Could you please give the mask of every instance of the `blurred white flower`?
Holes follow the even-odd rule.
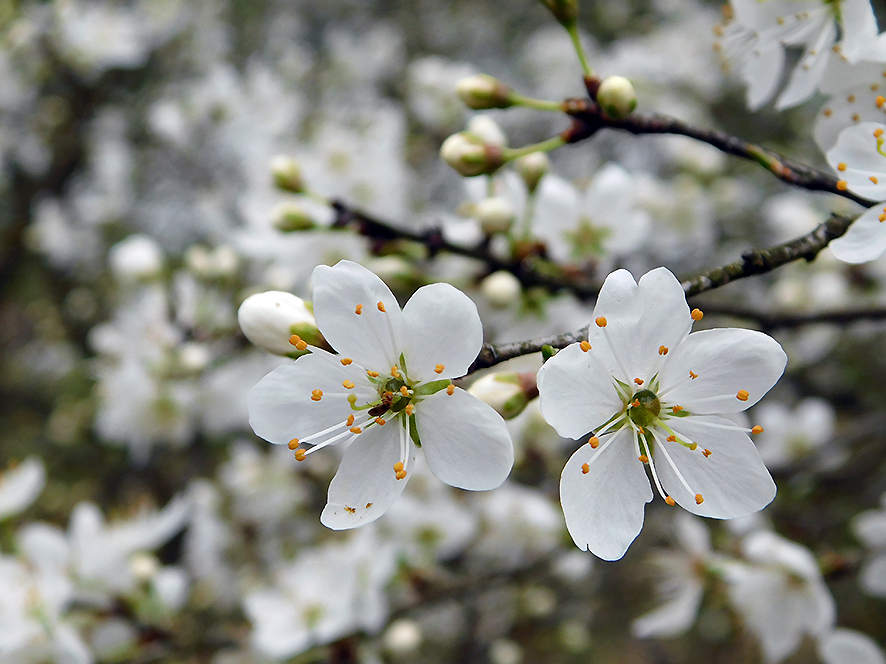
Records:
[[[827,401],[815,398],[809,398],[802,401],[793,409],[780,402],[769,401],[756,407],[754,411],[755,420],[765,429],[755,440],[759,453],[770,470],[783,469],[789,467],[791,463],[816,453],[819,447],[833,438],[836,415],[833,408]]]
[[[863,512],[855,517],[852,522],[852,528],[857,537],[874,553],[863,565],[859,578],[859,582],[865,592],[875,596],[886,598],[886,492],[880,498],[880,508]]]
[[[0,475],[0,520],[13,516],[23,511],[32,504],[43,490],[46,480],[46,472],[43,462],[37,457],[28,457],[18,465],[11,467]]]

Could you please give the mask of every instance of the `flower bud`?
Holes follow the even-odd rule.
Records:
[[[509,231],[513,223],[515,216],[515,211],[512,205],[505,199],[501,197],[491,197],[483,200],[476,204],[474,208],[474,215],[479,222],[482,229],[485,234],[490,235],[498,233],[505,233]]]
[[[300,193],[304,191],[304,183],[300,166],[296,160],[286,155],[279,155],[272,158],[270,165],[272,175],[275,186],[282,190],[294,193]]]
[[[494,173],[504,162],[501,148],[487,143],[477,135],[467,132],[459,132],[448,137],[441,146],[440,153],[445,162],[460,174],[467,177]]]
[[[576,23],[579,11],[578,0],[540,0],[554,16],[559,23],[566,27],[570,27]]]
[[[537,395],[537,389],[535,381],[535,375],[531,373],[521,374],[509,372],[505,373],[488,374],[475,381],[467,391],[474,396],[489,405],[505,419],[509,419],[515,417],[521,413],[532,398]]]
[[[514,104],[512,97],[512,89],[501,81],[487,74],[479,74],[461,79],[456,83],[456,93],[469,108],[476,110],[507,108]]]
[[[467,132],[478,137],[486,144],[499,148],[503,148],[507,147],[507,138],[499,125],[491,116],[485,115],[476,115],[469,120],[466,129]]]
[[[268,291],[250,296],[241,305],[238,312],[238,319],[240,327],[247,339],[255,345],[272,354],[286,356],[295,356],[301,354],[290,342],[291,335],[297,335],[308,344],[317,345],[321,340],[312,311],[304,300],[289,293],[278,291]]]
[[[314,221],[310,214],[299,204],[292,202],[283,202],[274,208],[271,213],[272,225],[278,230],[285,233],[291,232],[311,230],[315,227]]]
[[[108,256],[109,267],[116,278],[122,282],[130,282],[150,280],[161,275],[164,265],[164,258],[162,249],[154,239],[144,235],[131,235],[110,248]]]
[[[517,172],[523,179],[530,194],[535,192],[542,177],[549,172],[551,165],[550,159],[545,152],[534,152],[525,155],[515,160],[514,165]]]
[[[637,103],[636,93],[630,80],[620,76],[609,76],[602,81],[597,92],[597,101],[605,114],[612,119],[621,119],[630,115],[636,107]]]
[[[519,281],[514,275],[506,271],[502,270],[493,273],[484,279],[480,285],[480,290],[492,306],[498,308],[506,308],[512,304],[520,298],[522,291],[522,287]]]

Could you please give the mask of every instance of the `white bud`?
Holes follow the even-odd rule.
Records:
[[[143,235],[132,235],[110,247],[108,257],[109,267],[116,278],[122,282],[128,282],[148,280],[158,277],[162,272],[164,265],[164,258],[162,250],[158,243],[150,237]]]
[[[185,264],[190,272],[195,276],[203,278],[208,276],[211,272],[211,258],[209,249],[201,245],[193,245],[187,249],[184,255]]]
[[[268,352],[276,355],[291,356],[300,353],[289,341],[292,335],[296,334],[308,344],[319,343],[320,337],[312,311],[304,300],[289,293],[278,291],[268,291],[252,295],[243,302],[238,311],[238,320],[242,331],[250,342]]]
[[[391,653],[397,655],[406,655],[414,653],[419,647],[423,639],[423,635],[420,626],[414,621],[406,619],[397,619],[391,623],[385,632],[383,638],[385,648]]]
[[[469,108],[476,110],[507,108],[514,104],[511,88],[494,77],[486,74],[480,74],[460,79],[456,85],[456,93]]]
[[[239,268],[240,260],[239,256],[233,248],[228,245],[220,245],[210,252],[210,276],[218,278],[226,278],[234,276]]]
[[[491,664],[522,664],[524,657],[522,647],[514,641],[507,639],[501,638],[492,642],[489,651],[489,657]]]
[[[300,205],[294,202],[287,201],[279,204],[272,210],[271,215],[272,225],[278,230],[282,232],[290,232],[310,230],[314,228],[315,224],[311,215]]]
[[[507,139],[499,124],[488,115],[478,115],[473,117],[469,120],[466,128],[467,132],[480,138],[486,145],[496,147],[502,149],[508,146]]]
[[[474,208],[474,215],[479,222],[484,232],[489,235],[497,233],[505,233],[509,231],[513,223],[515,216],[515,210],[508,200],[501,197],[491,197],[483,200],[476,204]]]
[[[469,387],[468,392],[493,408],[505,419],[510,419],[520,414],[529,402],[525,387],[527,382],[518,373],[509,372],[484,375]]]
[[[495,146],[484,143],[483,139],[476,135],[468,132],[460,132],[448,137],[441,146],[440,154],[444,161],[461,175],[468,177],[492,173],[503,164],[501,149]]]
[[[626,78],[619,76],[609,76],[602,81],[597,92],[597,102],[608,117],[615,119],[621,119],[630,115],[637,106],[637,98],[632,82]]]
[[[212,360],[212,356],[206,344],[195,342],[186,342],[180,346],[178,358],[180,367],[185,371],[189,373],[197,373],[205,369]]]
[[[536,190],[541,179],[550,171],[551,163],[549,158],[545,152],[534,152],[522,156],[515,160],[514,165],[517,172],[522,178],[529,192],[532,193]]]
[[[128,559],[129,571],[138,582],[145,582],[151,579],[156,573],[159,567],[157,559],[151,554],[143,552],[136,552]]]
[[[480,289],[491,305],[497,308],[506,308],[512,304],[520,298],[522,291],[522,286],[518,279],[512,274],[506,271],[497,271],[485,278],[480,285]]]
[[[271,172],[273,179],[275,185],[282,190],[294,193],[300,193],[304,191],[304,183],[300,166],[296,160],[291,157],[284,155],[278,155],[272,158],[270,165]]]

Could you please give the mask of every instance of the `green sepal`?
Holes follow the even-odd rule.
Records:
[[[416,427],[415,414],[409,416],[410,436],[413,441],[417,447],[421,448],[421,441]]]
[[[691,415],[692,414],[688,411],[684,409],[674,413],[672,409],[672,412],[668,415],[671,417],[676,417],[681,418],[686,417]]]
[[[545,362],[554,356],[558,351],[551,346],[546,344],[542,346],[541,350],[542,358],[543,362]]]
[[[413,388],[415,395],[424,396],[430,395],[446,388],[451,384],[451,380],[447,379],[443,379],[417,385]]]

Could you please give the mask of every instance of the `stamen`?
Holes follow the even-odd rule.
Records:
[[[847,168],[847,164],[842,162],[840,162],[837,166],[837,170],[841,172],[845,171]]]
[[[608,323],[606,318],[602,316],[596,318],[595,322],[598,327],[604,328],[606,327]]]
[[[294,346],[295,346],[297,350],[302,351],[307,348],[308,344],[304,341],[297,335],[292,335],[289,339],[289,343]]]
[[[759,425],[755,425],[751,430],[752,435],[753,434],[759,434],[763,432],[764,431],[763,427]]]
[[[636,408],[640,408],[642,406],[641,405],[638,399],[634,399],[634,400],[631,404],[632,407]]]
[[[346,426],[351,427],[354,423],[355,417],[353,414],[349,414],[349,415],[346,421]]]
[[[307,453],[305,449],[299,449],[295,450],[295,459],[300,462],[303,461],[306,457]]]
[[[383,302],[380,301],[377,303],[377,307],[380,312],[385,313],[386,311],[386,309],[383,303]]]
[[[590,469],[589,463],[585,463],[581,466],[581,470],[583,474],[588,474]]]
[[[413,414],[414,410],[414,405],[410,403],[404,409],[407,415],[410,416]]]
[[[407,475],[407,471],[403,470],[401,470],[395,474],[396,479],[399,480],[404,480]]]
[[[661,346],[660,346],[658,351],[660,356],[661,355],[663,356],[668,354],[669,350],[669,348],[663,345]]]
[[[401,378],[401,375],[396,365],[392,366],[390,371],[390,375],[395,378]]]
[[[599,447],[600,442],[599,438],[596,436],[591,436],[588,442],[592,449],[597,449],[598,445]]]
[[[398,461],[393,466],[394,472],[398,472],[404,469],[404,465],[402,462]]]
[[[580,347],[583,352],[588,352],[592,348],[589,342],[585,340],[584,340],[579,343]]]
[[[676,503],[674,499],[670,496],[666,496],[665,499],[666,504],[670,506],[674,506]]]
[[[446,391],[447,395],[451,396],[454,392],[455,388],[455,386],[451,384],[447,386]]]
[[[376,424],[380,426],[384,426],[386,424],[386,420],[385,420],[381,417],[376,417],[374,421],[375,421]]]
[[[351,433],[358,434],[362,433],[362,429],[359,427],[355,427],[357,426],[350,428],[349,430]]]
[[[322,390],[318,389],[316,389],[312,391],[312,393],[311,399],[314,401],[320,401],[322,398],[323,394]]]
[[[703,494],[697,493],[694,498],[695,498],[696,503],[699,505],[703,503],[704,499],[702,495]]]
[[[404,397],[408,397],[410,393],[408,389],[404,384],[403,386],[401,386],[399,391]]]
[[[294,450],[298,447],[299,443],[300,442],[298,438],[294,438],[288,442],[288,447],[290,450]]]
[[[878,184],[878,178],[874,176],[870,176],[869,178],[872,183],[874,184]]]
[[[693,321],[699,321],[703,318],[704,314],[703,313],[700,309],[696,308],[691,311],[690,315]]]
[[[674,472],[680,482],[691,496],[694,493],[677,467],[667,450],[667,446],[662,444],[657,449],[661,451],[666,460]],[[658,440],[655,432],[653,429],[653,436]]]
[[[444,371],[446,365],[442,364],[437,364],[434,369],[435,373],[440,374]]]
[[[649,458],[646,454],[641,454],[638,458],[638,460],[645,464],[649,463]]]
[[[358,304],[355,308],[355,314],[360,315],[362,314],[363,305],[362,304]]]
[[[679,405],[675,405],[672,407],[672,411],[675,413],[681,412],[683,409],[683,407]]]
[[[349,380],[345,380],[342,384],[344,388],[348,389],[352,389],[355,387],[355,383]]]
[[[342,358],[339,362],[344,366],[348,366],[354,361],[350,358]]]
[[[843,191],[847,190],[848,186],[848,185],[847,181],[843,180],[839,180],[836,184],[836,188],[841,191]]]
[[[699,376],[695,373],[690,370],[689,372],[690,378],[694,380],[695,379]]]
[[[677,440],[675,435],[671,434],[666,439],[667,442],[676,442],[676,440]]]
[[[737,399],[744,402],[748,400],[749,396],[749,392],[743,389],[741,391],[740,389],[736,395]]]
[[[377,378],[379,375],[379,373],[375,371],[367,370],[367,375],[372,378]]]
[[[644,382],[645,381],[639,378],[635,378],[633,382],[639,386],[642,386]]]
[[[711,456],[712,452],[708,449],[704,449],[703,452],[702,452],[705,458]]]

